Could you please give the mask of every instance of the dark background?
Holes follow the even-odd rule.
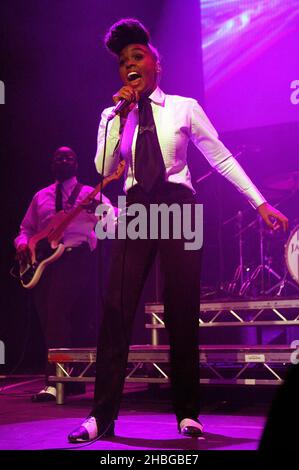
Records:
[[[164,92],[192,96],[204,104],[202,72],[200,17],[199,1],[155,1],[47,0],[29,0],[25,2],[13,0],[0,3],[0,79],[5,83],[5,105],[0,105],[0,135],[2,163],[1,282],[1,305],[0,338],[6,345],[6,365],[2,368],[5,372],[29,370],[38,370],[41,342],[35,315],[30,305],[30,295],[8,274],[14,258],[13,240],[17,234],[20,222],[35,192],[52,182],[48,158],[58,146],[66,145],[72,147],[79,156],[80,179],[83,183],[95,185],[98,180],[93,161],[96,149],[96,137],[100,114],[103,108],[111,105],[111,97],[121,86],[115,60],[104,48],[102,38],[110,25],[122,17],[135,16],[151,30],[153,44],[161,51],[163,72],[161,86]],[[238,245],[234,235],[236,228],[234,223],[223,225],[223,221],[232,216],[239,210],[246,210],[245,221],[254,220],[255,213],[228,183],[216,174],[198,186],[195,181],[209,169],[208,164],[196,149],[190,148],[190,165],[199,201],[204,203],[205,224],[204,228],[205,246],[204,251],[203,284],[205,289],[218,291],[231,278],[238,261]],[[221,136],[224,142],[235,152],[242,150],[240,162],[261,188],[268,176],[298,170],[299,143],[299,122],[263,128],[238,131]],[[149,338],[144,328],[145,319],[142,304],[139,309],[133,343],[147,342]],[[160,279],[152,273],[142,300],[159,300]],[[249,231],[247,244],[248,258],[255,263],[258,253],[255,247],[258,242],[256,231]],[[294,222],[298,214],[298,194],[282,207]],[[121,191],[121,184],[111,183],[105,194],[114,202]]]

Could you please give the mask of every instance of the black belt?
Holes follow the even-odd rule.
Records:
[[[127,193],[127,204],[136,203],[134,202],[143,203],[155,203],[158,199],[172,195],[177,195],[181,194],[183,200],[187,197],[195,200],[192,190],[188,187],[181,183],[165,182],[153,193],[147,194],[139,184],[137,184],[130,188]]]

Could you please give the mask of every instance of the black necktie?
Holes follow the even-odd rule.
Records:
[[[160,182],[165,181],[165,166],[158,138],[151,105],[149,98],[146,98],[139,101],[139,129],[136,143],[135,158],[135,176],[137,181],[146,192],[150,192]]]
[[[63,208],[62,191],[62,185],[61,183],[57,183],[56,188],[56,195],[55,204],[56,212],[58,212],[62,210]]]

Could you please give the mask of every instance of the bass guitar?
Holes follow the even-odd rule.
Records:
[[[30,289],[37,285],[46,267],[60,258],[66,248],[61,241],[65,231],[68,226],[81,211],[92,202],[95,196],[109,183],[113,180],[118,180],[124,172],[125,166],[124,159],[118,165],[117,170],[107,177],[93,189],[93,190],[79,205],[68,212],[63,210],[56,213],[45,229],[31,237],[28,244],[31,261],[25,264],[19,262],[19,271],[18,276],[23,287]]]

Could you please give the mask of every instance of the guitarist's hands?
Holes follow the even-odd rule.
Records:
[[[85,204],[83,204],[83,208],[88,212],[86,213],[92,214],[90,213],[94,214],[99,204],[99,201],[94,198]]]
[[[16,254],[16,258],[22,266],[26,266],[26,265],[31,263],[31,253],[28,245],[26,244],[20,244],[17,249]]]

